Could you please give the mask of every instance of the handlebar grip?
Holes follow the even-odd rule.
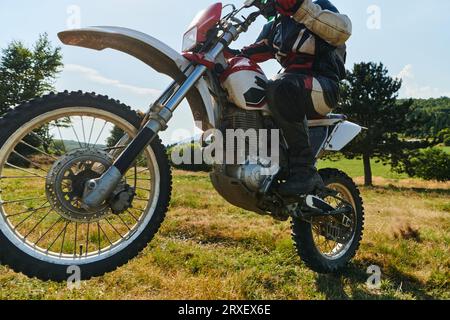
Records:
[[[257,0],[255,4],[254,5],[259,9],[261,13],[265,18],[270,19],[276,16],[277,14],[277,12],[275,6],[275,0]]]

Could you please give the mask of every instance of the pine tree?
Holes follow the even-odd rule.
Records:
[[[375,158],[385,164],[389,164],[396,168],[401,168],[403,160],[409,157],[408,150],[420,147],[420,142],[413,142],[406,140],[404,134],[411,124],[407,116],[411,111],[413,100],[397,100],[399,91],[402,84],[401,80],[390,77],[387,70],[382,63],[378,64],[372,62],[364,63],[355,64],[353,70],[348,72],[347,79],[342,86],[342,102],[339,111],[349,116],[350,120],[367,128],[349,147],[344,150],[344,155],[348,158],[363,157],[365,176],[365,184],[371,186],[373,182],[371,160]]]

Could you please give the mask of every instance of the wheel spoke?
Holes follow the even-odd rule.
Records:
[[[43,178],[41,179],[46,179],[46,177],[35,173],[31,171],[21,168],[12,164],[8,162],[7,161],[6,165],[14,169],[24,172],[28,174],[30,174],[36,177]]]
[[[77,141],[80,147],[80,148],[84,148],[83,147],[81,143],[77,133],[73,125],[72,120],[71,122],[71,126],[72,130],[75,135]]]
[[[105,219],[107,222],[111,227],[121,238],[122,239],[124,239],[124,237],[113,225],[109,220],[110,219],[106,218]]]
[[[77,248],[78,232],[78,222],[75,222],[75,228],[74,245],[74,257],[76,257],[77,253]],[[80,255],[81,257],[81,252]]]
[[[6,204],[21,203],[29,201],[39,200],[43,200],[48,199],[45,197],[38,197],[34,198],[30,198],[17,200],[5,201],[0,201],[1,206],[2,205]]]
[[[55,222],[54,223],[51,227],[47,229],[47,230],[34,244],[34,246],[37,246],[40,241],[45,238],[45,237],[57,224],[63,220],[63,218],[61,217]]]
[[[63,231],[65,235],[65,230],[66,230],[69,223],[70,222],[66,222],[65,226],[64,227],[58,234],[54,240],[50,245],[49,247],[48,245],[46,252],[48,253],[49,251],[53,246],[59,238],[63,233]]]
[[[67,148],[65,142],[65,140],[63,138],[60,127],[56,122],[55,124],[59,133],[59,135],[61,140],[62,146],[63,144],[64,153],[67,153]]]
[[[18,223],[19,224],[15,225],[14,230],[16,230],[32,216],[36,211],[34,211],[32,212]]]
[[[89,147],[88,146],[86,142],[86,136],[85,132],[84,121],[83,116],[80,116],[81,120],[82,128],[83,138],[84,144],[85,142],[85,147]]]
[[[37,164],[31,160],[20,154],[20,153],[15,150],[13,150],[14,155],[15,154],[22,159],[26,161],[30,164],[34,166],[36,170],[37,169],[40,170],[46,173],[48,172],[42,168]]]
[[[59,159],[57,158],[56,157],[49,154],[33,146],[23,140],[22,139],[19,143],[23,144],[28,147],[40,153],[53,159],[57,161]]]
[[[135,178],[137,181],[152,181],[152,179],[140,178],[139,177]]]
[[[42,144],[45,145],[46,143],[42,138],[42,137],[35,132],[33,131],[32,131],[29,133],[33,135],[38,139],[39,139]]]
[[[28,232],[27,235],[24,236],[24,240],[26,240],[36,229],[45,219],[53,210],[54,209],[50,209],[38,222],[31,230],[31,231]]]
[[[149,200],[150,199],[139,198],[141,197],[135,197],[134,200],[148,202]]]
[[[42,176],[38,176],[35,175],[31,176],[2,176],[1,175],[0,180],[5,179],[38,179],[36,178],[42,179]]]
[[[67,222],[65,227],[64,230],[61,246],[60,251],[60,257],[61,257],[63,253],[65,240],[66,236],[67,228],[70,223],[71,222]]]
[[[121,149],[124,149],[128,146],[124,145],[120,145],[122,146],[116,146],[102,149],[103,151],[108,152],[117,150]]]
[[[107,124],[107,122],[105,121],[101,130],[94,144],[95,145],[97,145],[99,140],[101,138],[101,134],[102,135],[105,128]]]
[[[149,189],[144,188],[136,186],[135,188],[139,190],[148,191],[146,192],[151,192],[151,190]]]
[[[134,216],[130,210],[127,210],[127,212],[137,221],[135,222],[139,222],[139,219],[138,219]]]
[[[100,226],[99,222],[97,222],[97,226],[98,240],[98,251],[100,254],[101,250],[101,241]]]
[[[92,123],[89,136],[88,143],[88,148],[90,147],[91,137],[92,139],[93,130],[95,125],[96,119],[97,118],[93,117]]]
[[[124,178],[132,178],[134,176],[138,176],[140,174],[145,172],[149,170],[148,168],[144,168],[146,169],[142,169],[142,170],[135,173],[129,175]]]
[[[47,201],[39,207],[37,208],[30,208],[26,211],[9,215],[7,215],[4,217],[9,218],[21,215],[26,213],[35,212],[42,209],[46,209],[51,207],[50,205],[46,206],[47,203],[48,205],[48,201]]]
[[[131,231],[131,229],[128,225],[123,219],[120,215],[117,215],[118,217],[129,231]]]
[[[86,245],[86,252],[85,256],[87,257],[89,252],[89,243],[90,239],[89,235],[90,231],[90,223],[88,223],[87,226],[87,230]]]
[[[107,240],[110,244],[112,246],[113,244],[109,238],[106,233],[103,229],[100,224],[100,222],[98,222],[98,226],[101,231],[104,235]]]

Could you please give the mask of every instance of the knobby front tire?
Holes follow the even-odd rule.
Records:
[[[33,196],[45,196],[45,190],[41,190],[45,182],[45,175],[41,170],[47,170],[57,156],[39,147],[40,157],[29,157],[20,153],[28,147],[23,143],[30,143],[28,139],[40,127],[48,125],[54,132],[68,130],[71,126],[76,135],[68,134],[72,139],[84,137],[84,141],[78,141],[81,152],[89,152],[89,148],[105,148],[92,142],[95,138],[89,137],[89,130],[100,130],[103,121],[109,125],[119,127],[130,136],[135,135],[141,124],[142,119],[129,107],[105,96],[78,92],[64,92],[45,96],[16,107],[0,119],[0,188],[2,189],[0,207],[0,262],[17,272],[44,280],[64,281],[68,279],[68,266],[79,266],[82,280],[103,275],[116,269],[135,257],[148,245],[158,231],[165,217],[170,201],[172,186],[171,170],[165,149],[159,139],[152,142],[141,157],[144,163],[140,173],[135,169],[130,171],[130,181],[148,180],[149,187],[142,188],[143,199],[136,209],[143,213],[130,212],[130,216],[115,216],[110,213],[104,216],[109,222],[99,221],[100,227],[93,222],[90,230],[86,223],[61,220],[66,229],[52,245],[50,238],[42,249],[42,241],[34,247],[31,238],[36,239],[46,233],[44,228],[37,235],[35,230],[44,224],[49,225],[61,217],[52,212],[53,220],[41,224],[32,229],[32,215],[27,220],[28,212],[37,212],[43,216],[46,211],[36,211],[39,205],[31,200],[25,201],[17,198],[16,194],[23,194],[23,189],[15,191],[11,181],[25,187],[27,182],[37,187],[32,190]],[[28,169],[21,165],[9,165],[12,160],[32,163],[44,158],[43,164],[28,165]],[[65,150],[68,139],[53,139],[54,145],[64,145]],[[31,175],[31,181],[23,182],[25,175]],[[29,229],[22,231],[26,224],[30,225]],[[49,234],[56,236],[57,232],[52,230]],[[79,235],[86,237],[76,242]],[[71,230],[75,235],[66,235]],[[23,236],[32,231],[28,238]],[[106,137],[104,131],[99,135]],[[98,235],[92,234],[94,228]],[[55,246],[61,242],[60,248]],[[66,241],[73,239],[71,244]],[[21,225],[17,226],[22,219]]]

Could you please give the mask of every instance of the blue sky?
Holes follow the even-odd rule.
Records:
[[[348,67],[359,61],[382,61],[388,68],[392,76],[401,77],[404,81],[401,97],[429,97],[450,96],[450,20],[448,16],[450,9],[450,1],[440,0],[421,1],[417,0],[333,0],[334,4],[352,19],[354,34],[348,44]],[[35,41],[39,33],[47,32],[55,45],[61,45],[56,36],[57,32],[67,29],[73,21],[72,6],[79,8],[81,26],[110,25],[132,28],[149,34],[163,41],[177,50],[181,47],[182,35],[196,13],[213,2],[208,0],[183,1],[139,0],[0,0],[0,48],[12,40],[21,40],[30,45]],[[93,91],[119,99],[137,109],[144,109],[167,84],[167,80],[131,57],[112,51],[98,52],[80,48],[63,47],[65,69],[58,78],[56,85],[57,89]],[[193,119],[185,102],[180,108],[166,133],[162,134],[165,142],[175,140],[193,131]],[[236,43],[236,48],[248,44],[256,38],[264,21],[262,19]],[[277,63],[267,63],[264,67],[269,77],[278,71]],[[238,5],[244,1],[231,0]]]

